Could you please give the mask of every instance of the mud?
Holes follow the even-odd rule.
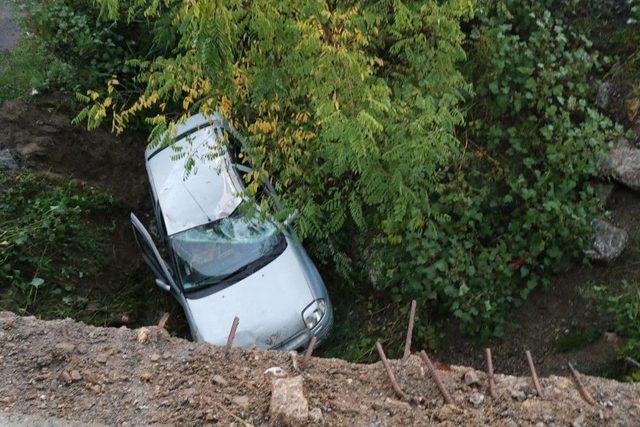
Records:
[[[164,330],[153,327],[142,330],[89,327],[69,319],[45,322],[0,311],[0,414],[6,418],[26,414],[32,417],[91,423],[139,425],[144,424],[180,424],[247,423],[262,425],[269,423],[270,378],[264,371],[275,366],[282,368],[287,376],[299,375],[292,366],[290,356],[283,352],[233,349],[227,359],[222,348],[170,337]],[[321,417],[312,424],[339,425],[463,425],[605,425],[636,425],[640,417],[640,385],[588,377],[582,378],[597,403],[592,407],[582,399],[571,380],[562,376],[541,379],[545,397],[535,396],[530,378],[496,375],[498,399],[491,399],[486,392],[484,372],[476,372],[480,384],[465,385],[462,379],[468,368],[458,367],[438,371],[456,406],[445,405],[430,377],[425,372],[416,356],[411,356],[407,361],[391,361],[400,386],[411,398],[409,402],[398,401],[380,363],[365,365],[351,364],[340,360],[313,358],[303,374],[303,389],[311,410],[319,409]]]

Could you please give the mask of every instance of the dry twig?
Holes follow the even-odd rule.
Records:
[[[416,304],[417,306],[416,300],[412,300],[410,310],[409,322],[408,327],[405,345],[403,358],[405,359],[410,356],[411,350],[412,334],[413,334],[415,314],[416,310]]]
[[[391,383],[396,394],[403,400],[409,400],[409,398],[401,389],[397,382],[391,367],[387,359],[383,349],[379,341],[377,341],[375,345],[380,358],[386,371],[386,373]]]
[[[302,361],[300,366],[303,371],[306,367],[311,357],[316,345],[317,341],[317,339],[315,335],[311,338],[311,340],[306,350]]]
[[[228,355],[232,346],[236,333],[238,325],[239,325],[239,318],[236,316],[233,321],[230,332],[228,336],[228,337],[225,349],[225,354]]]
[[[535,367],[531,353],[529,350],[526,350],[526,355],[529,367],[531,374],[533,380],[534,386],[539,397],[543,397],[543,393]]]
[[[571,363],[568,363],[568,366],[572,375],[576,385],[582,397],[585,401],[591,405],[595,405],[595,401],[583,384],[576,369],[575,369]]]
[[[489,390],[492,398],[497,398],[497,393],[495,388],[494,373],[493,365],[492,360],[491,351],[490,347],[485,349],[488,376],[487,378]]]
[[[639,362],[634,359],[630,357],[626,357],[626,361],[635,367],[640,369],[640,362]]]
[[[165,312],[160,319],[157,326],[160,328],[164,329],[165,328],[170,316],[168,312]]]
[[[437,372],[436,368],[434,367],[432,362],[427,355],[425,351],[421,351],[419,354],[420,358],[427,367],[445,401],[448,404],[453,404],[453,400],[441,381]]]

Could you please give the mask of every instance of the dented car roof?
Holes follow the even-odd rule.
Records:
[[[227,217],[242,203],[242,186],[237,175],[232,170],[232,165],[226,149],[221,142],[222,135],[219,130],[222,122],[220,116],[216,115],[206,118],[199,113],[176,127],[176,138],[172,144],[163,148],[147,147],[146,154],[148,171],[152,186],[158,199],[168,236]]]

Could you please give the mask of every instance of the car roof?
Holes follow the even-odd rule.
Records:
[[[221,143],[221,133],[222,119],[218,114],[207,118],[199,114],[193,116],[177,127],[177,137],[170,146],[162,148],[148,146],[145,155],[150,183],[159,202],[168,236],[227,217],[244,201],[241,193],[243,188],[236,174],[231,172],[232,164],[226,149]],[[193,167],[187,172],[188,162]]]

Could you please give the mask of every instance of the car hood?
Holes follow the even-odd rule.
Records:
[[[304,265],[296,251],[296,246],[289,241],[287,247],[280,256],[250,276],[228,287],[204,297],[195,299],[186,298],[186,303],[197,333],[196,339],[219,345],[225,345],[234,317],[238,316],[240,320],[233,346],[248,347],[254,345],[259,348],[270,348],[276,346],[305,329],[301,313],[315,298],[310,286]]]

